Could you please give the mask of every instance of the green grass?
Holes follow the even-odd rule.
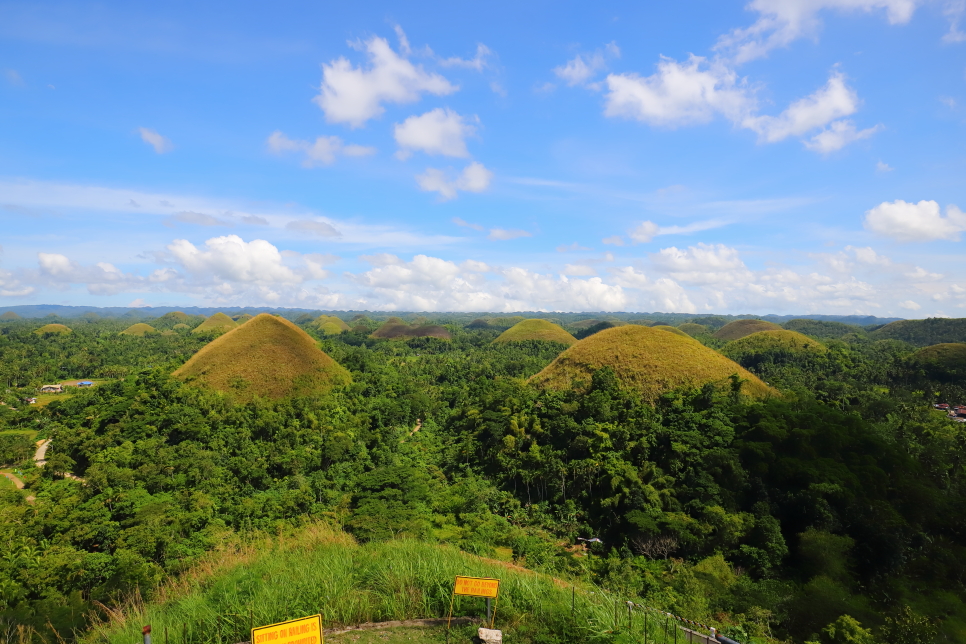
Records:
[[[684,386],[700,386],[710,382],[721,388],[728,387],[730,375],[736,374],[745,381],[741,392],[756,398],[760,398],[777,393],[754,375],[724,356],[688,337],[684,337],[655,328],[632,325],[626,325],[601,331],[579,342],[568,349],[543,370],[530,379],[535,385],[555,389],[570,388],[576,380],[589,386],[593,371],[605,367],[613,369],[622,385],[637,390],[648,400],[653,400],[666,391]]]
[[[951,369],[957,368],[961,370],[966,370],[966,343],[941,343],[918,350],[911,357],[912,361],[918,363],[930,363],[942,368]]]
[[[569,346],[577,342],[576,338],[558,325],[543,319],[530,319],[521,321],[505,331],[492,342],[501,343],[537,340],[555,342]]]
[[[239,401],[247,401],[257,397],[279,399],[291,396],[326,392],[334,386],[349,382],[350,377],[347,371],[317,347],[315,340],[292,322],[269,314],[260,314],[252,320],[215,339],[204,347],[172,375],[188,382],[226,393]]]
[[[175,321],[179,323],[186,323],[190,322],[194,320],[193,316],[192,316],[180,311],[174,311],[165,314],[158,319],[163,320],[171,320]]]
[[[657,325],[651,328],[659,329],[668,332],[673,333],[680,336],[690,338],[691,335],[679,328],[668,325]]]
[[[776,324],[762,320],[752,319],[742,319],[727,324],[713,334],[713,337],[722,340],[729,341],[736,340],[756,332],[774,330],[781,330],[782,327]]]
[[[684,323],[676,327],[691,337],[704,334],[709,333],[709,328],[705,325],[693,323]]]
[[[158,333],[156,329],[150,325],[145,323],[137,323],[120,332],[122,333],[120,334],[138,337],[142,337],[148,334]]]
[[[151,623],[155,642],[163,643],[166,630],[170,644],[198,644],[245,641],[251,625],[265,625],[319,613],[323,614],[326,629],[375,622],[447,617],[454,580],[457,575],[501,578],[500,596],[496,604],[496,626],[515,642],[592,641],[607,637],[614,628],[615,603],[625,598],[579,583],[573,591],[571,584],[548,576],[464,553],[454,548],[408,540],[358,545],[348,536],[324,525],[313,525],[294,536],[216,552],[195,569],[161,589],[151,603],[134,596],[125,608],[80,637],[80,644],[127,644],[140,641],[141,626]],[[417,635],[415,629],[399,629],[384,636],[374,632],[343,635],[336,641],[366,643],[415,641],[438,642],[440,629],[429,629]],[[484,601],[478,598],[458,598],[454,605],[453,616],[483,617]],[[454,642],[468,642],[475,628],[456,628]],[[621,607],[621,622],[625,623],[626,609]],[[573,618],[571,614],[571,597],[575,597]]]
[[[325,335],[337,335],[345,331],[349,331],[350,327],[341,319],[335,316],[321,315],[313,321],[313,326]]]
[[[234,329],[240,325],[224,313],[218,312],[209,317],[191,332],[198,333],[221,330],[226,331]]]

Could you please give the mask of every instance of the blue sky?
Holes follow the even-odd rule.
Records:
[[[638,311],[966,317],[966,0],[721,0],[668,3],[391,3],[1,3],[0,12],[0,306],[21,304],[297,306],[320,309]]]

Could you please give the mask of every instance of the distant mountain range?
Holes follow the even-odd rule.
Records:
[[[253,315],[263,312],[278,314],[288,318],[305,313],[320,315],[323,310],[300,308],[235,307],[184,307],[170,306],[134,308],[128,307],[109,307],[40,304],[0,307],[0,314],[11,311],[25,318],[41,318],[53,315],[64,318],[77,318],[91,313],[110,318],[125,317],[142,319],[158,317],[173,311],[180,311],[193,315],[210,316],[217,312],[233,315],[248,313]],[[714,316],[727,319],[758,318],[780,324],[792,319],[807,319],[838,322],[860,326],[882,325],[905,318],[852,315],[830,315],[814,314],[792,315],[764,315],[742,314]],[[598,314],[611,318],[621,319],[627,316],[652,316],[655,320],[672,318],[682,320],[694,317],[703,317],[699,314],[634,312],[630,313],[609,313]],[[512,312],[499,312],[501,316],[523,315],[527,317],[589,317],[592,313]],[[488,312],[439,312],[439,316],[455,319],[480,317]],[[343,314],[372,313],[399,316],[418,315],[427,316],[426,312],[414,313],[399,312],[337,311]]]

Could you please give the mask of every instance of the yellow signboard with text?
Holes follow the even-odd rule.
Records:
[[[455,581],[454,594],[458,595],[479,597],[494,598],[498,597],[499,586],[500,580],[492,578],[481,578],[457,576]]]
[[[251,632],[251,644],[323,644],[322,618],[320,614],[308,617],[255,628]]]

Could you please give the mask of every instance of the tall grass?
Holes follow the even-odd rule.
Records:
[[[196,570],[163,588],[155,601],[149,602],[137,597],[80,638],[82,644],[135,644],[140,641],[142,625],[152,624],[154,641],[160,644],[204,644],[248,641],[250,625],[265,625],[321,612],[327,628],[393,620],[447,617],[455,575],[501,578],[501,587],[496,609],[496,627],[514,634],[515,641],[542,641],[611,638],[628,624],[626,605],[616,596],[586,585],[573,586],[548,576],[466,554],[454,548],[406,540],[358,545],[345,535],[325,526],[314,526],[291,539],[283,539],[210,558]],[[483,598],[456,598],[453,615],[483,616]]]

